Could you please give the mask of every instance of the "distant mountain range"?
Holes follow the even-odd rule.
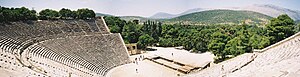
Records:
[[[96,13],[96,16],[113,16],[113,15],[101,13]]]
[[[160,13],[157,13],[150,17],[150,18],[157,19],[169,19],[177,16],[172,14],[162,12],[158,12]]]
[[[123,20],[128,21],[139,20],[140,22],[144,22],[148,20],[155,20],[153,19],[139,16],[118,16]]]
[[[274,17],[276,17],[282,14],[288,14],[292,19],[296,20],[300,20],[300,12],[296,10],[293,10],[277,6],[273,5],[261,5],[255,4],[257,5],[254,5],[243,7],[232,8],[232,10],[247,10],[257,12],[268,15]]]
[[[183,12],[179,14],[173,15],[174,14],[163,13],[161,12],[154,15],[148,18],[153,18],[158,19],[156,18],[163,19],[169,19],[183,15],[189,14],[192,13],[204,11],[209,10],[223,9],[232,10],[243,10],[252,11],[264,14],[272,17],[276,17],[282,14],[287,14],[293,19],[297,21],[300,20],[300,11],[293,10],[277,6],[268,4],[269,5],[260,5],[256,4],[254,5],[242,7],[238,7],[222,8],[197,8],[188,10]]]
[[[209,11],[204,11],[192,13],[188,14],[173,18],[165,20],[163,21],[166,23],[174,24],[175,23],[192,24],[240,24],[245,22],[247,24],[254,24],[252,25],[259,24],[264,24],[268,23],[269,19],[273,18],[272,17],[256,12],[251,11],[247,11],[229,10],[207,10]]]
[[[148,17],[150,18],[157,19],[169,19],[183,15],[184,15],[197,12],[204,11],[205,11],[205,9],[199,8],[194,8],[196,9],[191,9],[183,12],[179,14],[172,14],[161,12],[157,13],[152,16]]]
[[[204,11],[209,9],[200,8],[196,8],[194,9],[190,9],[181,13],[176,16],[179,16],[184,15],[192,13]]]
[[[160,12],[149,17],[133,16],[118,16],[122,19],[127,21],[131,21],[136,19],[141,21],[142,22],[146,21],[147,20],[155,20],[162,21],[166,23],[179,23],[200,24],[218,24],[222,23],[227,24],[239,24],[244,21],[245,21],[250,24],[265,24],[268,20],[269,19],[273,17],[276,17],[282,14],[287,14],[298,23],[300,23],[300,11],[294,10],[289,9],[273,5],[260,5],[256,4],[256,5],[247,6],[243,7],[238,7],[218,8],[200,8],[190,9],[181,13],[177,14],[172,14],[161,12]],[[100,13],[96,13],[97,16],[115,16],[113,15],[106,14]],[[209,13],[215,13],[213,14],[207,14]],[[224,13],[225,14],[220,14],[220,13]]]

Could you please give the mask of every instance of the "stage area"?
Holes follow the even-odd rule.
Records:
[[[210,64],[213,60],[214,55],[208,52],[206,53],[197,54],[195,53],[191,53],[185,50],[175,49],[174,47],[170,48],[156,47],[152,47],[152,48],[157,50],[153,51],[146,51],[146,53],[135,55],[130,56],[132,63],[131,63],[114,68],[110,71],[108,72],[107,77],[172,77],[181,76],[191,72],[198,71],[210,65]]]

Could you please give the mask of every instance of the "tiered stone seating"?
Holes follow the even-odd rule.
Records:
[[[20,63],[17,62],[15,57],[14,56],[16,55],[14,55],[9,52],[3,51],[5,50],[0,49],[0,72],[1,70],[0,76],[3,77],[23,77],[25,76],[30,77],[45,76],[45,75],[40,74],[36,73],[33,71],[23,67]]]
[[[251,60],[251,56],[254,54],[251,53],[246,53],[242,55],[240,55],[234,58],[220,63],[207,68],[198,72],[192,73],[186,76],[187,77],[200,77],[198,76],[203,77],[219,77],[225,74],[233,72],[236,68],[237,69]]]
[[[57,22],[56,20],[57,26],[59,26],[61,30],[65,33],[69,33],[73,32],[71,28],[62,20],[58,20]]]
[[[79,26],[76,21],[70,20],[64,20],[65,23],[68,24],[71,29],[75,32],[82,32],[82,30]]]
[[[19,43],[21,42],[15,41],[12,39],[3,37],[2,39],[1,37],[1,45],[0,43],[1,48],[2,48],[7,51],[11,51],[11,53],[13,53],[12,50],[13,52],[15,48],[16,49],[20,48],[20,46],[14,44],[21,44]]]
[[[95,24],[95,20],[86,20],[85,23],[86,21],[92,31],[95,32],[99,32],[100,31],[96,23]]]
[[[281,44],[264,51],[264,52],[259,55],[255,60],[248,65],[241,69],[236,72],[228,75],[231,76],[285,76],[289,74],[297,72],[298,71],[296,70],[300,70],[300,64],[299,60],[300,56],[300,36],[296,36],[293,38],[289,38],[290,40],[281,43]],[[283,72],[287,72],[285,74],[281,73]],[[252,68],[254,67],[260,67],[258,68]],[[295,67],[297,68],[294,68]],[[295,71],[292,71],[293,70]]]
[[[33,38],[37,38],[41,37],[46,39],[34,40],[37,42],[48,39],[51,39],[51,36],[63,34],[65,34],[61,36],[71,35],[69,34],[74,35],[74,32],[80,33],[95,32],[101,32],[106,33],[108,32],[101,31],[97,28],[100,26],[96,24],[95,21],[100,22],[104,22],[100,19],[95,19],[97,20],[89,20],[88,23],[82,20],[76,20],[78,21],[70,20],[64,20],[48,21],[50,20],[36,21],[18,22],[13,22],[9,24],[2,24],[1,29],[4,29],[2,30],[1,31],[1,35],[9,37],[13,39],[17,39],[22,42],[26,41]],[[99,25],[102,26],[106,26],[104,25]],[[91,26],[88,25],[90,24]],[[57,37],[52,37],[55,38]],[[105,31],[107,31],[106,29]]]
[[[95,20],[99,22],[96,22],[97,25],[102,33],[109,33],[109,30],[107,26],[106,25],[106,24],[104,20],[101,20],[102,18],[103,19],[103,16],[101,19],[99,18],[95,19]]]
[[[78,36],[73,36],[64,38],[56,39],[45,41],[38,45],[41,45],[50,49],[53,49],[53,51],[57,52],[58,55],[63,55],[67,58],[85,67],[87,67],[87,69],[92,70],[99,74],[104,75],[108,72],[108,70],[119,65],[124,64],[129,62],[129,58],[125,48],[123,44],[122,45],[122,40],[117,39],[121,36],[117,34],[106,34],[102,35],[96,34],[98,35]],[[95,68],[99,68],[100,69],[95,69]]]
[[[125,52],[121,53],[118,51],[127,51],[124,47],[124,45],[122,45],[123,41],[123,39],[117,39],[119,38],[117,37],[122,38],[121,35],[113,34],[115,35],[110,35],[113,37],[110,37],[106,40],[110,40],[113,46],[110,48],[115,49],[114,53],[117,55],[121,55],[116,57],[119,57],[117,58],[113,58],[116,59],[112,61],[118,61],[122,63],[123,64],[124,64],[128,61],[125,60],[128,60],[127,57],[122,57],[125,56],[129,56],[129,54]],[[117,62],[112,62],[115,63]]]
[[[299,76],[300,68],[300,60],[299,62],[300,56],[300,32],[286,39],[259,51],[259,53],[255,53],[256,56],[252,56],[253,60],[249,60],[249,56],[247,57],[236,57],[228,61],[223,62],[219,64],[208,68],[190,75],[185,75],[188,77],[205,77],[209,76],[214,77],[226,76],[231,77],[266,77],[293,76]],[[248,54],[243,54],[244,56]]]
[[[50,74],[56,76],[65,76],[69,73],[77,73],[74,75],[81,76],[104,76],[108,71],[114,67],[130,62],[129,57],[121,37],[119,34],[111,34],[105,24],[103,18],[97,18],[90,20],[53,20],[31,21],[25,21],[6,23],[0,23],[0,46],[1,50],[9,52],[11,55],[15,55],[15,58],[18,58],[23,69],[29,68],[37,73],[44,74],[40,76],[47,76]],[[55,72],[53,71],[61,71],[61,73]],[[62,69],[53,69],[56,67]],[[49,70],[53,70],[52,72]]]
[[[92,32],[92,31],[89,26],[86,22],[82,20],[78,20],[77,22],[78,26],[79,24],[80,26],[83,30],[84,31],[88,33],[88,32]]]

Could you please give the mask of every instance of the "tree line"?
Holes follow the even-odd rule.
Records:
[[[104,18],[110,30],[110,32],[115,33],[121,33],[121,34],[123,38],[125,43],[137,43],[139,49],[144,49],[148,46],[152,46],[153,45],[159,41],[159,37],[161,36],[162,24],[161,22],[153,21],[147,21],[142,24],[140,24],[138,20],[128,21],[123,20],[118,17],[110,16],[109,16],[104,17]]]
[[[139,48],[144,49],[148,46],[154,46],[152,45],[163,47],[170,47],[183,46],[185,50],[188,50],[192,52],[198,53],[209,52],[213,53],[216,57],[214,62],[220,62],[233,57],[240,55],[240,54],[252,52],[253,49],[262,49],[270,45],[280,41],[294,34],[300,30],[300,25],[296,25],[295,23],[288,15],[284,14],[270,20],[270,23],[264,26],[250,25],[245,24],[239,25],[200,25],[202,26],[196,25],[187,25],[177,24],[169,25],[160,23],[162,22],[151,21],[147,21],[142,24],[134,23],[134,21],[128,21],[122,20],[118,17],[105,17],[106,22],[113,33],[121,33],[125,43],[137,43]]]
[[[29,9],[24,7],[18,8],[9,8],[0,6],[0,22],[20,21],[29,20],[45,20],[62,19],[91,19],[95,17],[95,12],[92,10],[85,8],[79,9],[75,11],[74,9],[73,11],[69,9],[63,8],[62,9],[58,11],[50,9],[46,9],[42,10],[38,13],[34,10],[29,10]]]
[[[197,53],[210,52],[216,56],[215,61],[218,62],[223,61],[229,58],[237,56],[244,53],[252,52],[253,49],[261,49],[278,42],[300,31],[300,27],[299,23],[296,27],[295,21],[285,14],[284,14],[274,18],[272,18],[268,24],[264,26],[250,25],[245,24],[239,25],[223,25],[219,24],[215,25],[188,25],[176,24],[170,25],[166,24],[156,21],[147,21],[140,24],[138,20],[128,21],[123,20],[118,17],[109,16],[105,17],[106,22],[112,33],[121,33],[125,43],[137,43],[139,49],[145,49],[149,46],[172,47],[183,46],[185,50]],[[46,9],[42,10],[38,13],[34,10],[30,10],[24,7],[18,8],[9,8],[0,6],[0,22],[22,21],[27,20],[43,20],[66,19],[91,19],[95,17],[94,11],[86,8],[76,10],[76,11],[64,8],[58,11],[50,9]]]

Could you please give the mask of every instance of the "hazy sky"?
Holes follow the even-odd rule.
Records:
[[[19,7],[24,6],[28,8],[33,8],[38,11],[42,9],[48,8],[58,10],[62,8],[67,8],[75,10],[75,9],[82,8],[88,8],[92,9],[97,12],[102,13],[110,14],[120,16],[146,16],[144,17],[150,16],[158,12],[164,12],[173,14],[177,14],[187,10],[189,9],[198,8],[213,8],[232,7],[236,7],[247,6],[255,4],[270,4],[294,10],[299,10],[300,12],[300,0],[0,0],[0,6],[11,7]]]

